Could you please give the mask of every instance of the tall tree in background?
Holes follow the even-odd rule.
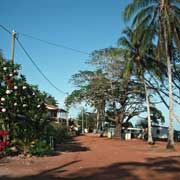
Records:
[[[115,134],[116,137],[120,137],[121,139],[121,134],[122,128],[125,123],[129,122],[129,120],[143,111],[144,111],[142,104],[143,100],[143,90],[141,89],[142,85],[140,83],[133,80],[133,81],[129,78],[124,79],[123,74],[125,66],[125,59],[122,54],[125,53],[119,48],[107,48],[96,51],[95,50],[92,54],[92,59],[90,59],[89,63],[93,65],[95,65],[96,68],[100,68],[105,74],[105,76],[109,79],[110,87],[109,91],[108,92],[108,106],[106,107],[107,111],[108,118],[116,123]]]
[[[77,89],[75,90],[67,97],[65,102],[66,106],[70,106],[73,104],[84,102],[95,108],[97,116],[97,123],[96,128],[99,129],[100,127],[100,122],[102,118],[103,120],[104,115],[106,102],[107,98],[107,94],[106,90],[109,89],[109,84],[108,80],[102,72],[101,70],[96,70],[98,71],[81,71],[78,73],[73,75],[71,80],[76,87]]]
[[[148,67],[145,66],[146,62],[145,61],[147,60],[146,53],[152,49],[152,45],[151,40],[149,37],[149,33],[151,33],[151,31],[144,28],[144,31],[137,29],[133,31],[133,30],[129,28],[125,28],[127,29],[123,31],[124,36],[119,39],[118,44],[123,48],[122,50],[124,53],[125,60],[124,77],[126,79],[128,79],[134,76],[138,77],[140,81],[142,81],[144,85],[145,98],[146,102],[147,113],[148,121],[148,143],[151,144],[153,143],[151,125],[150,107],[149,96],[149,92],[145,79],[144,80],[146,69],[144,69]]]
[[[172,53],[172,49],[173,45],[176,45],[180,52],[180,40],[179,42],[180,23],[179,19],[180,15],[180,7],[179,9],[180,1],[178,0],[133,0],[133,2],[128,5],[125,9],[124,14],[125,20],[129,20],[133,17],[133,24],[135,27],[142,26],[146,26],[152,29],[153,29],[154,34],[157,39],[157,58],[162,61],[163,61],[164,64],[164,58],[166,59],[169,87],[169,134],[168,139],[167,148],[174,148],[174,139],[173,116],[173,106],[172,83],[172,72],[171,67]]]

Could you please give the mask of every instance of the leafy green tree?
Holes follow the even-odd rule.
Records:
[[[133,2],[128,5],[125,9],[124,14],[125,20],[129,20],[133,18],[133,25],[139,28],[143,27],[147,27],[153,29],[153,37],[151,38],[157,37],[157,58],[164,63],[165,58],[166,59],[168,79],[169,91],[169,134],[168,139],[167,148],[174,148],[174,141],[173,134],[174,136],[173,119],[173,105],[172,82],[172,71],[171,67],[172,55],[172,47],[175,45],[180,51],[180,45],[179,36],[180,28],[179,23],[180,10],[179,6],[180,2],[177,0],[158,0],[160,1],[154,0],[133,0]]]
[[[0,75],[0,116],[2,128],[8,131],[10,139],[14,144],[19,144],[23,151],[27,152],[31,142],[37,139],[41,139],[45,134],[45,128],[48,124],[47,112],[43,102],[46,102],[47,98],[36,86],[31,85],[27,83],[25,76],[18,73],[20,66],[15,64],[15,65],[11,62],[5,60],[1,55],[0,64],[0,70],[1,68]]]
[[[144,94],[142,89],[142,85],[138,82],[127,78],[125,80],[124,75],[125,64],[124,52],[122,49],[118,48],[106,48],[92,53],[92,58],[89,62],[89,63],[94,65],[98,68],[100,68],[105,75],[109,80],[110,84],[110,88],[108,92],[108,106],[105,108],[109,111],[107,111],[108,118],[117,123],[116,124],[115,136],[120,137],[121,137],[121,132],[123,124],[128,122],[129,120],[143,111],[144,111],[142,104],[144,98]]]
[[[104,116],[105,107],[106,101],[108,97],[107,91],[109,88],[109,84],[108,80],[100,70],[96,70],[98,71],[81,71],[78,73],[72,76],[72,80],[71,80],[78,89],[73,91],[68,97],[67,97],[65,102],[66,106],[70,106],[73,104],[84,102],[95,108],[97,116],[97,129],[99,129],[100,120],[102,116]]]
[[[159,125],[161,123],[162,125],[165,121],[165,119],[161,111],[155,107],[151,106],[150,108],[151,114],[151,125]],[[144,128],[148,128],[148,123],[147,118],[144,118],[140,120],[136,123],[136,126]]]
[[[139,78],[139,80],[143,82],[144,86],[145,95],[147,111],[148,119],[148,143],[151,144],[153,143],[151,127],[150,105],[149,98],[149,93],[148,89],[147,84],[145,81],[145,74],[147,66],[146,66],[148,58],[146,54],[150,53],[150,50],[152,54],[152,49],[153,47],[151,41],[149,37],[149,33],[151,33],[151,30],[146,29],[139,31],[139,29],[133,30],[129,28],[127,28],[127,29],[123,31],[124,36],[119,39],[119,45],[123,48],[122,51],[124,51],[124,55],[126,59],[124,71],[124,77],[125,79],[130,78],[135,75],[135,76]]]
[[[45,92],[42,93],[44,97],[43,98],[45,99],[45,103],[50,104],[56,106],[58,105],[56,104],[58,104],[56,99],[51,95]]]
[[[93,132],[93,130],[97,128],[97,124],[96,117],[97,117],[96,113],[91,112],[87,112],[85,111],[83,115],[84,123],[84,127],[88,129],[89,132]],[[82,113],[79,113],[77,118],[77,122],[79,126],[82,126]]]

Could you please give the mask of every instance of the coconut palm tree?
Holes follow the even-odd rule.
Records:
[[[144,86],[146,103],[148,119],[148,143],[151,144],[153,143],[151,127],[150,104],[149,99],[149,93],[147,85],[144,78],[145,74],[145,66],[146,54],[152,47],[151,41],[149,41],[149,36],[146,35],[149,34],[144,32],[148,31],[151,32],[150,30],[144,29],[144,31],[132,30],[133,29],[127,28],[123,31],[124,36],[119,39],[118,44],[123,47],[122,51],[124,51],[126,62],[125,68],[124,71],[124,77],[127,78],[132,75],[135,75],[143,82]]]
[[[172,50],[172,46],[174,45],[180,50],[180,40],[179,36],[180,28],[180,10],[179,6],[180,4],[180,0],[134,0],[125,8],[124,13],[125,20],[129,20],[133,18],[132,22],[134,27],[140,27],[144,26],[149,27],[154,30],[154,37],[155,37],[154,41],[157,41],[157,56],[159,60],[163,60],[165,56],[167,67],[168,78],[169,92],[169,135],[168,139],[167,148],[174,148],[174,139],[173,116],[173,106],[172,83],[172,74],[171,70]]]

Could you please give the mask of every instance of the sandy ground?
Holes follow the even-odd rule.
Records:
[[[140,140],[123,141],[121,142],[117,139],[112,139],[102,138],[88,134],[90,135],[75,137],[73,141],[58,147],[58,153],[56,156],[39,158],[33,157],[28,159],[24,159],[16,157],[12,158],[0,159],[0,179],[3,180],[71,180],[120,180],[124,179],[133,180],[143,180],[147,179],[154,180],[158,179],[161,180],[180,180],[180,144],[176,144],[176,151],[172,152],[165,149],[166,144],[163,142],[157,142],[152,147],[145,142]]]

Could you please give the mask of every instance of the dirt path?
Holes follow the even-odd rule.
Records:
[[[147,145],[146,142],[137,140],[127,141],[123,141],[115,140],[88,135],[89,136],[81,136],[77,137],[70,143],[59,146],[60,153],[57,155],[52,157],[36,158],[32,158],[28,160],[24,160],[15,158],[0,160],[0,179],[5,180],[77,180],[108,180],[135,179],[139,180],[150,179],[154,180],[158,179],[165,180],[175,179],[180,180],[180,145],[176,144],[176,152],[169,152],[165,150],[165,143],[159,142],[152,146]]]

